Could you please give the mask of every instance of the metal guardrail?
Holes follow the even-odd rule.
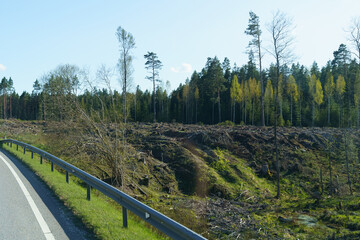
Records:
[[[207,239],[168,217],[153,209],[128,195],[114,187],[106,183],[84,171],[72,165],[57,157],[31,145],[12,139],[6,139],[0,141],[1,144],[5,143],[17,145],[17,151],[19,146],[23,147],[25,153],[27,148],[31,153],[32,159],[35,152],[40,156],[40,162],[42,164],[43,158],[48,159],[51,163],[51,171],[53,171],[53,164],[57,165],[66,171],[66,182],[69,182],[69,173],[84,181],[87,185],[87,199],[90,200],[90,195],[91,187],[98,190],[118,203],[122,205],[123,221],[123,226],[127,228],[127,209],[129,210],[142,219],[170,237],[174,239],[193,239],[200,240]]]

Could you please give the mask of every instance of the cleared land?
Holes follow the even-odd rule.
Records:
[[[276,187],[272,129],[244,126],[206,126],[171,124],[134,124],[127,125],[127,140],[135,154],[127,161],[126,168],[127,181],[124,189],[128,193],[196,231],[211,239],[262,238],[276,239],[280,238],[297,239],[325,239],[335,237],[339,239],[355,239],[360,236],[359,168],[358,153],[360,142],[358,130],[347,131],[329,128],[279,128],[281,184],[281,199],[275,199]],[[83,141],[81,129],[74,129],[65,124],[56,123],[11,121],[7,123],[8,135],[39,147],[70,162],[75,165],[107,181],[111,181],[111,170],[99,154],[92,152],[91,143]],[[353,194],[351,196],[348,180],[349,173]],[[346,149],[348,153],[348,169],[346,165]],[[332,176],[332,184],[330,184],[330,167]],[[345,145],[344,135],[348,139]]]

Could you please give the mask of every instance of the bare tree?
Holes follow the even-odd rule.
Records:
[[[122,86],[123,104],[123,118],[125,123],[126,123],[127,115],[127,106],[126,97],[127,91],[131,85],[131,76],[133,72],[132,63],[133,57],[131,54],[131,50],[135,48],[135,40],[131,33],[127,32],[122,28],[119,26],[116,31],[116,35],[118,39],[120,47],[120,56],[118,64],[120,75],[120,81]]]
[[[348,39],[353,45],[355,48],[355,52],[353,52],[359,60],[359,65],[360,63],[360,17],[356,18],[353,18],[352,21],[351,25],[348,31],[350,33]]]
[[[293,27],[292,19],[288,18],[283,12],[277,11],[273,16],[272,22],[268,26],[268,31],[270,32],[272,39],[272,47],[269,53],[275,58],[276,64],[275,94],[275,98],[274,121],[275,119],[274,128],[274,140],[276,160],[277,182],[277,193],[276,198],[280,198],[280,169],[279,154],[277,138],[278,103],[278,88],[280,76],[280,69],[281,65],[290,61],[293,57],[291,46],[294,39],[291,34]]]
[[[126,124],[121,121],[116,113],[116,106],[114,98],[114,93],[111,86],[111,83],[114,76],[114,69],[103,65],[96,71],[96,81],[90,80],[89,77],[89,73],[84,72],[83,79],[87,86],[101,104],[101,109],[97,111],[93,109],[87,110],[83,108],[80,104],[76,104],[78,116],[78,128],[82,129],[82,133],[81,138],[85,149],[92,152],[108,166],[111,171],[111,174],[107,174],[111,177],[111,183],[116,186],[121,186],[122,190],[125,190],[127,177],[126,170],[126,163],[133,153],[132,149],[127,143],[125,138]],[[104,86],[105,85],[109,93],[111,102],[107,105],[105,102],[104,96],[99,95],[98,93],[96,84]]]

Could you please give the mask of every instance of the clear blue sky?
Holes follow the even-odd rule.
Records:
[[[266,30],[266,23],[270,21],[274,12],[279,9],[292,18],[296,27],[294,33],[296,41],[294,46],[298,62],[309,67],[315,60],[321,67],[332,58],[332,54],[342,42],[349,45],[346,39],[347,35],[344,30],[349,26],[352,17],[360,17],[360,0],[325,0],[279,1],[255,0],[251,1],[229,0],[193,0],[173,1],[165,0],[143,1],[137,0],[131,1],[109,0],[105,1],[95,0],[30,1],[20,0],[9,1],[1,0],[0,5],[0,77],[13,77],[15,90],[19,93],[25,90],[31,93],[33,82],[44,74],[54,69],[60,64],[73,64],[88,68],[93,75],[101,64],[111,67],[116,65],[119,55],[118,43],[115,34],[117,27],[121,26],[126,30],[132,33],[136,41],[136,48],[133,52],[134,58],[134,87],[139,84],[142,90],[151,89],[151,82],[145,79],[146,73],[144,66],[145,61],[143,55],[150,51],[155,52],[164,64],[159,77],[165,81],[169,80],[173,90],[196,70],[200,71],[204,66],[207,58],[217,56],[221,61],[228,56],[232,66],[235,61],[239,67],[246,63],[248,58],[245,52],[249,39],[244,33],[248,23],[249,11],[253,11],[259,16],[263,33],[263,47],[269,46],[269,36]],[[271,55],[265,57],[267,67],[272,60]],[[114,86],[119,89],[118,84],[114,80]]]

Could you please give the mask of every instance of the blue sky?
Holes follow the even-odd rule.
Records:
[[[145,79],[146,73],[144,66],[145,61],[143,55],[150,51],[155,52],[163,63],[163,68],[160,73],[160,78],[171,83],[173,90],[196,70],[200,71],[204,66],[207,58],[217,56],[222,61],[226,56],[230,59],[232,66],[235,61],[238,66],[246,63],[248,58],[245,52],[249,39],[244,33],[248,23],[249,11],[253,11],[259,16],[263,33],[263,47],[270,47],[270,37],[266,30],[266,25],[271,19],[274,12],[279,9],[292,18],[296,27],[294,31],[295,41],[294,50],[297,57],[296,61],[309,67],[315,60],[321,67],[332,58],[332,54],[342,42],[350,47],[345,30],[350,24],[351,18],[360,16],[360,1],[352,0],[329,0],[277,1],[255,0],[251,1],[231,0],[194,0],[172,1],[166,0],[142,1],[138,0],[128,1],[112,0],[102,1],[98,0],[56,1],[15,1],[0,0],[0,77],[13,77],[15,90],[19,93],[25,90],[31,93],[33,82],[44,74],[54,69],[61,64],[72,64],[89,69],[93,77],[99,65],[105,64],[109,67],[115,67],[119,56],[118,43],[115,34],[117,27],[121,26],[135,37],[137,48],[133,51],[134,59],[133,86],[140,85],[142,90],[151,89],[151,82]],[[269,54],[265,56],[265,68],[273,61]],[[113,87],[120,89],[115,78]]]

